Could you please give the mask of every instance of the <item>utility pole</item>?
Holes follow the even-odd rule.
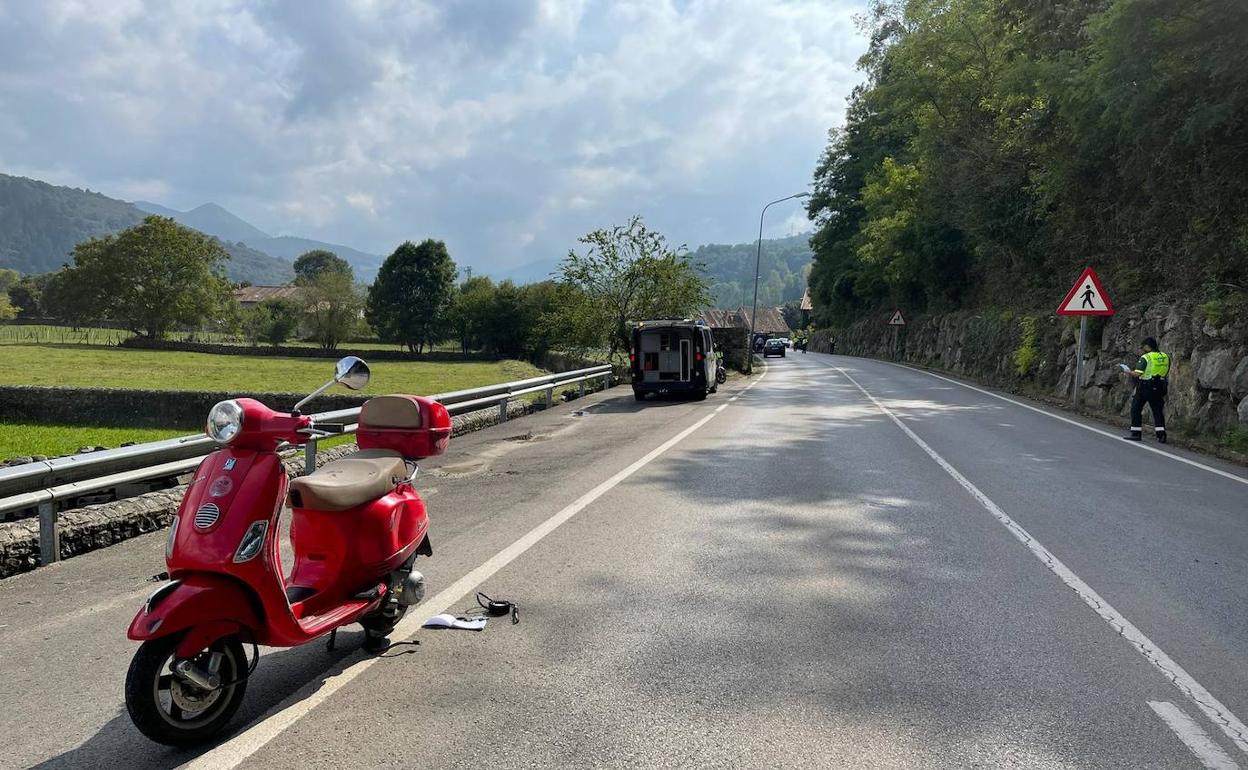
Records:
[[[747,372],[752,372],[753,348],[754,343],[755,323],[757,308],[759,275],[761,267],[761,243],[765,213],[769,207],[777,203],[793,199],[810,197],[808,192],[801,192],[770,202],[764,206],[760,215],[759,233],[757,242],[756,263],[754,274],[754,283],[753,302],[750,317],[750,329],[747,341]]]

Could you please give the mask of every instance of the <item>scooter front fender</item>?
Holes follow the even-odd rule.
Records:
[[[207,573],[192,573],[180,577],[157,589],[146,601],[130,624],[127,635],[131,640],[142,641],[163,637],[190,629],[195,630],[179,648],[195,646],[201,649],[222,636],[246,630],[254,637],[263,624],[257,608],[260,604],[249,588],[233,578]]]

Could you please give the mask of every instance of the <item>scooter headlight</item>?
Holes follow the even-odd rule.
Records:
[[[240,563],[249,561],[258,555],[264,542],[268,525],[268,521],[263,520],[254,522],[244,534],[233,558],[233,563]]]
[[[209,412],[205,431],[208,436],[219,443],[226,444],[233,440],[241,431],[244,415],[243,408],[236,400],[228,400],[217,403]]]

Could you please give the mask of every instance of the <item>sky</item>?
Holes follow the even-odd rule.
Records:
[[[641,215],[675,245],[753,241],[763,203],[807,188],[829,129],[843,123],[846,98],[861,76],[854,64],[867,45],[854,22],[867,0],[661,0],[601,2],[578,0],[0,0],[0,171],[185,210],[214,201],[271,234],[301,235],[387,255],[402,240],[442,239],[459,265],[493,273],[562,257],[584,233]],[[771,208],[764,234],[777,237],[811,229],[797,202]]]

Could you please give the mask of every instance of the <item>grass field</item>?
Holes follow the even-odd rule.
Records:
[[[100,446],[115,448],[130,442],[139,443],[155,441],[190,434],[187,430],[148,429],[142,428],[111,428],[31,424],[27,423],[0,422],[0,462],[17,457],[29,457],[35,455],[57,457],[75,453],[78,449],[88,446]],[[323,449],[354,441],[354,436],[337,436],[321,440],[317,446]]]
[[[21,385],[50,385],[178,390],[247,391],[304,393],[314,389],[333,376],[333,360],[274,357],[228,356],[181,352],[135,350],[83,345],[41,344],[9,344],[0,349],[0,384]],[[364,394],[399,392],[417,394],[433,394],[540,375],[543,370],[521,361],[441,362],[407,362],[381,361],[370,364],[373,379]]]
[[[186,430],[174,430],[131,428],[110,428],[30,424],[24,423],[0,422],[0,462],[15,457],[26,457],[37,454],[51,457],[74,453],[82,446],[102,446],[113,448],[128,442],[138,443],[159,440],[187,434]]]

